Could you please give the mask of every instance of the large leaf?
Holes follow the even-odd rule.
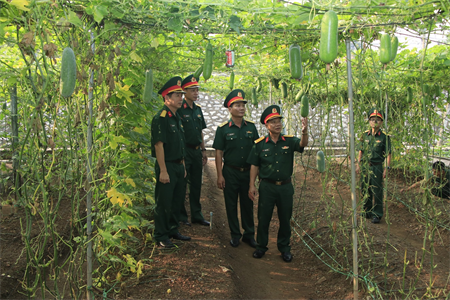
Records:
[[[239,36],[240,34],[240,29],[242,26],[241,21],[238,16],[232,15],[230,18],[229,24],[230,28],[231,28],[235,31],[236,31]]]

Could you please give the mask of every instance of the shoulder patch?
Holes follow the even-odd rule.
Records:
[[[167,113],[167,111],[166,110],[162,110],[161,115],[160,113],[160,117],[165,117]]]
[[[253,123],[254,125],[254,121],[245,119],[246,122]]]
[[[291,138],[295,136],[293,135],[282,135],[285,137]]]
[[[266,137],[263,136],[254,141],[255,144],[260,142]]]
[[[222,127],[226,125],[227,123],[228,125],[228,121],[226,121],[222,123],[218,126],[221,127]]]

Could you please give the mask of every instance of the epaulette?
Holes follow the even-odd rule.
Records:
[[[293,135],[282,135],[285,137],[291,138],[295,136]]]
[[[371,130],[368,130],[363,133],[366,133],[370,131]]]
[[[255,144],[259,143],[261,141],[266,137],[263,136],[254,141]]]
[[[160,117],[164,117],[163,118],[166,116],[167,112],[166,110],[162,110],[161,115],[160,113]]]
[[[218,126],[221,127],[222,127],[226,125],[227,123],[228,125],[228,121],[226,121],[222,123]]]
[[[201,107],[201,105],[199,104],[195,103],[195,105]]]
[[[249,120],[245,120],[246,122],[253,123],[254,125],[254,121]]]

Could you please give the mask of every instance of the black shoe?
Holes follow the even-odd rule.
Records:
[[[257,244],[258,245],[254,238],[253,237],[251,238],[242,238],[242,242],[244,242],[251,246],[251,247],[256,248]]]
[[[255,258],[259,258],[258,259],[263,257],[265,253],[264,251],[259,250],[255,250],[253,254],[254,259]]]
[[[179,232],[171,236],[171,238],[184,241],[190,241],[191,239],[191,237],[187,236],[185,236],[181,234]]]
[[[191,226],[191,222],[190,224],[187,220],[185,221],[180,221],[180,223],[187,226]]]
[[[166,248],[171,248],[175,247],[175,246],[170,239],[169,239],[162,241],[158,242],[159,246]]]
[[[291,262],[293,257],[292,258],[292,254],[289,252],[283,252],[282,255],[283,260],[286,262]]]
[[[373,217],[372,221],[371,222],[375,224],[381,223],[380,222],[380,218],[376,217]]]
[[[238,247],[239,243],[240,243],[239,238],[232,238],[230,241],[230,245],[233,247]]]
[[[210,226],[210,222],[209,222],[205,220],[203,220],[199,221],[191,222],[194,223],[199,224],[205,226]]]

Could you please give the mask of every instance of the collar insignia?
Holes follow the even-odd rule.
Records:
[[[289,149],[289,146],[283,146],[282,149]]]

